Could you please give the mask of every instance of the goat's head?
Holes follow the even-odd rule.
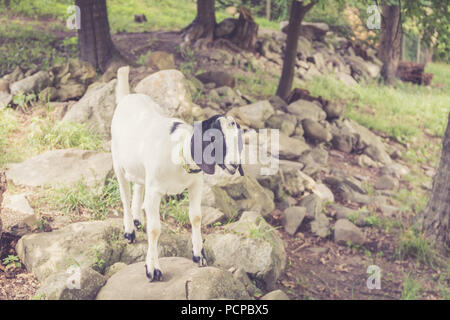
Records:
[[[216,115],[204,121],[200,122],[194,124],[194,133],[191,142],[191,155],[197,165],[207,174],[214,174],[216,165],[227,171],[228,173],[234,175],[237,169],[242,176],[244,173],[241,164],[241,153],[243,148],[242,131],[238,123],[230,116]]]

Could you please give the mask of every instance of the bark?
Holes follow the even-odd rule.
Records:
[[[427,206],[423,213],[423,229],[428,237],[439,245],[443,245],[449,248],[450,246],[450,230],[449,226],[450,222],[450,115],[443,141],[443,146],[439,169],[438,170],[433,183],[432,194]]]
[[[214,40],[214,31],[216,26],[215,9],[215,0],[197,0],[197,15],[193,22],[183,30],[185,41],[193,43],[200,39],[204,39],[204,41],[210,42]]]
[[[256,47],[257,37],[259,27],[254,20],[249,10],[241,6],[239,19],[237,21],[235,30],[231,36],[231,40],[234,44],[240,48],[245,50],[254,51]]]
[[[387,84],[392,84],[394,81],[397,68],[400,56],[400,48],[401,38],[400,34],[401,30],[400,11],[400,5],[392,5],[382,5],[382,20],[378,53],[378,55],[383,64],[381,71],[381,75]]]
[[[281,77],[276,94],[283,99],[286,100],[291,90],[295,71],[295,64],[297,56],[298,40],[301,33],[301,24],[306,13],[314,6],[316,2],[312,2],[307,5],[303,5],[303,1],[293,0],[292,2],[289,23],[287,33],[285,55]]]
[[[81,29],[78,30],[78,45],[81,59],[92,64],[96,68],[105,71],[108,63],[111,58],[118,53],[113,44],[110,34],[109,24],[107,14],[106,0],[76,0],[75,3],[80,8],[81,22]]]
[[[399,62],[396,74],[397,77],[404,81],[410,82],[421,85],[430,85],[433,78],[433,74],[429,73],[424,73],[425,64],[417,64],[412,62],[406,61]]]
[[[1,213],[2,209],[1,207],[3,200],[3,194],[6,190],[7,182],[5,173],[0,171],[0,257],[4,256],[3,255],[3,247],[1,239],[2,239],[2,226]]]

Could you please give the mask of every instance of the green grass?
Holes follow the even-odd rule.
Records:
[[[178,225],[182,227],[188,225],[190,221],[189,218],[188,207],[189,201],[187,192],[185,192],[179,196],[168,196],[162,199],[160,206],[160,213],[163,221],[167,221],[169,218],[174,220]]]
[[[408,276],[405,277],[403,284],[403,288],[401,296],[401,300],[416,300],[420,297],[423,290],[422,286],[421,286],[420,282],[419,282],[408,275]]]
[[[0,109],[0,168],[10,161],[14,159],[10,153],[6,152],[9,149],[13,147],[10,143],[13,133],[17,131],[19,127],[19,122],[16,115],[14,111],[10,109]]]
[[[62,211],[66,214],[83,215],[88,215],[94,220],[102,220],[106,218],[108,214],[122,207],[121,206],[120,194],[117,179],[109,179],[106,184],[102,189],[100,193],[94,188],[88,186],[81,180],[73,186],[65,186],[48,190],[44,193],[48,194],[41,200],[49,205],[53,209]]]
[[[409,257],[414,258],[420,263],[421,263],[433,266],[436,260],[436,251],[426,238],[419,231],[414,228],[409,228],[400,235],[400,239],[397,247],[395,255],[400,259],[404,259]]]

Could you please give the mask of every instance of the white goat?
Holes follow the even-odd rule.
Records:
[[[242,139],[240,127],[233,118],[218,115],[200,123],[195,123],[193,127],[178,119],[165,116],[161,107],[148,96],[141,94],[130,94],[128,80],[129,67],[123,67],[118,70],[118,79],[116,91],[116,99],[118,104],[113,116],[111,130],[112,138],[111,147],[114,170],[118,180],[124,211],[124,236],[131,243],[135,241],[135,231],[142,220],[142,207],[146,212],[148,241],[149,245],[146,260],[146,275],[152,281],[162,281],[162,274],[158,260],[157,244],[161,229],[159,210],[161,197],[165,195],[179,194],[188,188],[189,200],[189,216],[192,227],[193,261],[202,266],[206,266],[206,260],[201,233],[201,203],[203,179],[202,171],[208,174],[214,174],[216,164],[232,175],[238,170],[243,175],[241,164]],[[133,193],[131,201],[130,182],[133,182]]]

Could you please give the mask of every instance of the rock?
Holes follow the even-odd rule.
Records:
[[[352,72],[352,73],[356,73],[360,76],[367,79],[370,78],[376,78],[380,73],[381,68],[377,65],[367,61],[358,56],[345,56],[344,58],[347,63],[351,66]]]
[[[319,107],[314,103],[306,100],[300,99],[288,105],[287,110],[291,113],[295,115],[299,121],[306,119],[310,119],[316,121],[326,120],[326,113]]]
[[[399,184],[398,180],[397,180],[393,177],[389,175],[384,175],[380,177],[375,181],[374,188],[380,190],[392,190],[398,188]]]
[[[83,95],[86,91],[86,87],[82,84],[70,84],[66,85],[62,85],[58,90],[57,88],[57,96],[59,101],[66,101],[74,99],[77,99],[83,96]]]
[[[323,213],[319,213],[311,223],[311,230],[315,235],[320,237],[323,238],[327,237],[329,235],[330,227],[329,219]]]
[[[294,132],[296,127],[297,121],[296,117],[295,116],[284,113],[277,112],[277,113],[273,115],[266,121],[266,125],[268,128],[277,129],[281,131],[283,133],[288,136],[290,136],[295,133]]]
[[[175,69],[175,65],[174,56],[171,54],[164,51],[154,51],[148,55],[145,62],[146,66],[155,70],[162,70]]]
[[[14,219],[17,224],[24,224],[30,229],[35,228],[39,220],[38,214],[36,214],[26,198],[27,194],[23,193],[22,194],[10,195],[5,195],[3,204],[3,208],[11,210],[15,213],[15,219]]]
[[[242,268],[237,268],[233,273],[233,277],[244,285],[246,289],[248,294],[252,297],[254,296],[257,290],[257,288],[250,279],[247,274]]]
[[[8,80],[4,79],[0,79],[0,92],[3,92],[9,94],[10,90],[9,88],[10,84],[10,82]]]
[[[9,74],[4,76],[3,79],[9,81],[10,84],[14,82],[18,81],[26,77],[22,70],[18,65],[13,71],[13,72]]]
[[[272,291],[261,297],[260,300],[290,300],[289,298],[283,291],[279,290],[274,290],[276,291]]]
[[[203,188],[202,199],[202,206],[217,208],[219,210],[224,213],[227,219],[231,219],[239,215],[239,208],[237,204],[227,193],[227,192],[218,186],[210,185],[205,184]]]
[[[147,22],[147,18],[146,18],[145,14],[135,14],[134,19],[135,22],[140,23]]]
[[[302,126],[304,130],[305,136],[307,138],[311,140],[312,141],[323,142],[327,142],[331,141],[332,137],[332,135],[327,128],[323,127],[322,125],[315,121],[310,119],[304,119],[302,122]]]
[[[344,72],[337,72],[335,75],[335,77],[346,85],[350,87],[352,87],[358,85],[358,82],[350,75]]]
[[[94,85],[88,88],[87,92],[85,94],[78,102],[73,105],[63,118],[63,121],[69,121],[86,124],[88,128],[94,132],[99,134],[106,138],[110,139],[111,123],[116,104],[115,99],[115,92],[116,80],[113,80],[107,83]]]
[[[361,230],[352,223],[346,219],[340,219],[335,223],[334,238],[335,242],[346,245],[348,243],[361,245],[364,244],[365,240],[364,234],[361,231]]]
[[[277,231],[266,222],[258,213],[252,212],[244,212],[239,221],[226,226],[226,229],[233,233],[225,233],[211,234],[206,237],[204,245],[207,253],[209,252],[208,258],[212,260],[215,266],[227,268],[242,268],[251,278],[256,280],[258,287],[262,287],[268,289],[274,289],[276,285],[276,281],[286,267],[286,254],[283,242],[279,236]]]
[[[215,184],[214,186],[222,189],[234,200],[240,211],[255,211],[264,216],[267,215],[275,209],[275,205],[273,201],[273,195],[268,190],[263,188],[256,180],[255,178],[248,176],[244,176],[234,175],[236,176],[229,177],[229,176]]]
[[[371,168],[378,167],[378,163],[371,159],[371,158],[364,154],[363,154],[359,156],[358,157],[358,164],[362,167],[367,167]]]
[[[313,156],[312,153],[307,151],[302,154],[298,159],[299,162],[304,164],[304,168],[302,170],[304,173],[310,176],[313,176],[323,169],[324,169],[323,166],[318,163]]]
[[[145,94],[149,96],[165,110],[167,116],[181,118],[186,121],[190,121],[193,105],[190,94],[189,95],[187,80],[181,72],[177,70],[163,70],[148,76],[139,82],[135,88],[135,92]]]
[[[96,70],[90,63],[83,61],[79,59],[70,59],[69,61],[63,64],[53,67],[52,71],[55,75],[55,86],[59,86],[76,83],[83,84],[87,86],[94,82],[97,76]]]
[[[106,283],[106,278],[99,273],[89,268],[81,268],[73,266],[66,271],[62,271],[51,275],[45,279],[40,288],[36,293],[37,296],[42,296],[48,300],[93,300],[102,286]]]
[[[126,264],[122,262],[117,262],[107,268],[106,267],[105,276],[108,279],[116,273],[125,268],[126,266],[127,268],[127,264]]]
[[[232,34],[236,27],[236,24],[237,20],[235,19],[230,18],[226,18],[219,23],[214,30],[214,34],[216,38],[226,37]]]
[[[36,92],[51,85],[53,81],[53,75],[46,71],[39,71],[33,75],[18,81],[10,84],[11,96],[15,96],[20,92],[27,94],[32,92]]]
[[[272,106],[269,101],[265,100],[264,101],[260,101],[253,104],[240,107],[236,107],[231,109],[227,114],[228,115],[235,117],[240,124],[257,129],[263,129],[266,121],[274,114],[274,110]]]
[[[398,179],[399,179],[404,175],[406,175],[410,173],[410,169],[409,168],[398,163],[392,162],[393,163],[387,165],[380,168],[380,173],[383,175],[389,175]]]
[[[311,56],[312,50],[312,45],[310,41],[306,38],[302,36],[301,35],[298,39],[298,47],[297,51],[300,56],[300,58],[306,61],[307,58]]]
[[[342,219],[347,219],[353,223],[360,227],[368,226],[367,219],[370,215],[370,212],[361,210],[362,209],[356,210],[351,209],[335,204],[333,204],[329,207],[332,208],[335,212],[335,217],[337,220]]]
[[[290,235],[294,235],[301,224],[306,214],[306,208],[302,207],[295,206],[287,208],[284,212],[283,217],[283,226],[286,232],[290,234]]]
[[[231,272],[212,267],[199,268],[196,264],[185,258],[171,257],[169,258],[160,258],[159,260],[163,274],[163,281],[149,282],[144,271],[144,262],[133,264],[126,267],[115,274],[111,277],[97,295],[97,300],[206,300],[223,298],[240,300],[250,298],[243,284],[234,279]]]
[[[57,89],[54,87],[47,87],[39,93],[39,100],[45,102],[54,101],[58,99],[58,89]]]
[[[209,226],[215,224],[215,223],[220,222],[226,218],[226,215],[218,209],[212,207],[202,206],[202,224],[205,226]]]
[[[330,189],[325,185],[321,183],[317,183],[312,189],[312,192],[316,195],[324,202],[334,202],[334,196]]]
[[[287,108],[287,103],[281,98],[278,96],[273,96],[269,98],[269,102],[271,103],[275,110],[285,110],[286,106]]]
[[[234,88],[235,84],[235,79],[232,75],[227,72],[223,71],[217,71],[211,70],[213,71],[209,71],[196,75],[196,76],[200,81],[206,84],[207,83],[215,83],[217,87],[221,87],[226,86],[232,88]]]
[[[244,100],[230,87],[224,86],[225,87],[220,87],[209,91],[208,98],[211,102],[219,104],[219,110],[221,108],[227,110],[231,107],[236,106],[240,106],[245,104]]]
[[[320,23],[302,22],[301,29],[302,27],[302,36],[312,41],[323,41],[327,32],[329,31],[329,26],[325,23]],[[282,32],[287,33],[287,31],[289,23],[287,21],[280,24]]]
[[[306,151],[311,150],[307,143],[298,139],[292,138],[280,132],[279,137],[279,155],[281,159],[293,160],[297,159]]]
[[[392,217],[396,215],[396,214],[400,212],[400,209],[396,207],[388,205],[382,204],[378,206],[380,207],[379,208],[385,217]]]
[[[110,154],[101,152],[73,149],[63,149],[59,150],[48,151],[44,153],[26,160],[23,163],[13,164],[7,172],[8,179],[12,180],[15,184],[34,187],[48,185],[53,186],[74,184],[82,179],[86,185],[91,186],[104,185],[107,178],[112,172],[112,159]]]
[[[13,96],[10,94],[0,91],[0,109],[6,108],[13,100]]]
[[[311,194],[304,197],[300,200],[299,205],[306,208],[306,216],[309,220],[313,219],[317,216],[322,212],[323,204],[322,200],[316,195],[315,194]]]
[[[346,106],[342,103],[330,102],[324,106],[323,109],[326,113],[327,117],[328,120],[333,119],[339,118],[343,116],[345,111]]]

